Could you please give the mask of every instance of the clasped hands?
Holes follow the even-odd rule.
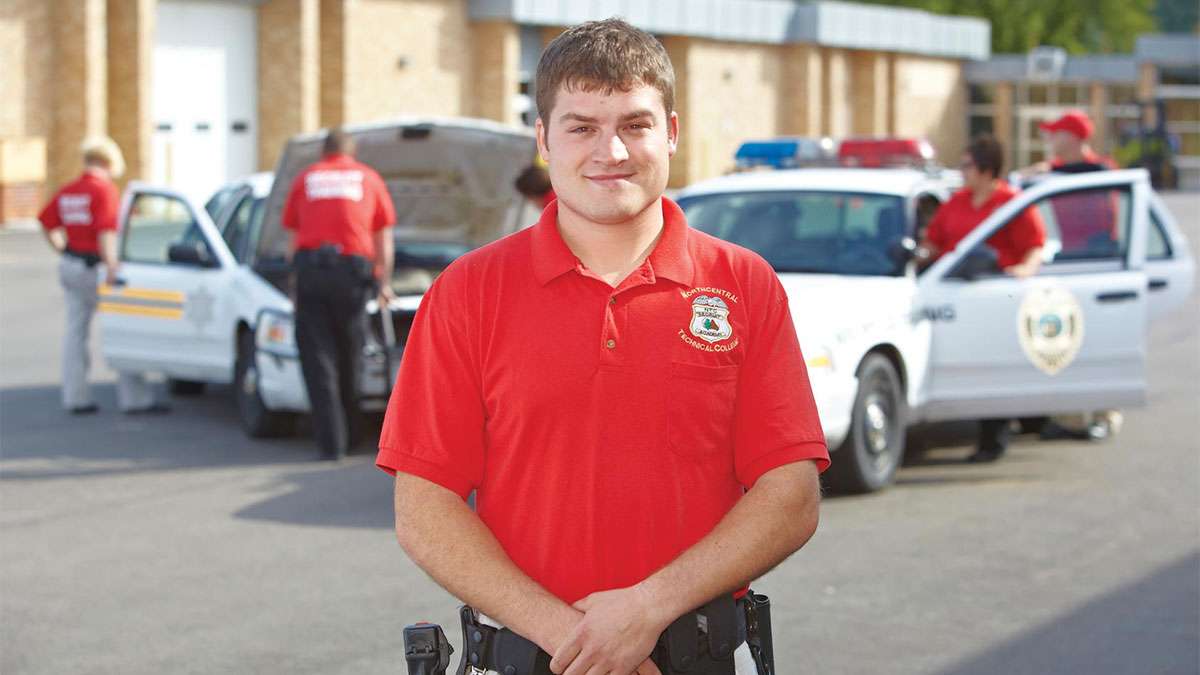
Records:
[[[571,605],[576,612],[576,622],[559,642],[550,665],[551,671],[558,675],[661,675],[660,671],[649,657],[660,635],[671,622],[647,591],[637,586],[594,593]]]

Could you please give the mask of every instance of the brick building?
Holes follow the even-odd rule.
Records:
[[[618,14],[660,37],[676,66],[683,137],[670,182],[676,187],[728,170],[737,144],[751,137],[904,135],[929,137],[942,157],[956,157],[967,140],[967,94],[963,63],[989,57],[990,25],[982,20],[847,3],[780,0],[600,0],[585,2],[534,0],[8,0],[0,4],[0,88],[6,98],[0,113],[0,221],[19,214],[78,171],[77,145],[86,134],[107,133],[123,147],[129,167],[127,178],[172,184],[200,194],[235,176],[272,167],[288,136],[333,125],[411,115],[483,117],[514,124],[529,123],[533,69],[542,47],[568,24]]]

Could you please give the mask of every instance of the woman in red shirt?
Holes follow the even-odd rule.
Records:
[[[964,187],[955,193],[937,211],[926,229],[919,257],[930,263],[953,248],[998,208],[1016,195],[1018,191],[1000,177],[1003,167],[1003,146],[991,136],[984,135],[974,138],[963,157],[961,167]],[[1045,227],[1036,210],[1031,208],[1022,213],[988,239],[987,244],[996,252],[999,267],[1006,273],[1019,278],[1035,275],[1040,266],[1045,238]]]
[[[931,262],[955,246],[998,208],[1016,195],[1017,191],[1000,177],[1003,166],[1003,146],[992,137],[985,135],[974,138],[964,155],[961,166],[964,187],[953,195],[935,214],[926,230],[918,257]],[[1045,227],[1035,208],[1028,208],[989,238],[986,244],[996,251],[999,267],[1006,273],[1019,279],[1035,275],[1040,266],[1045,238]],[[968,460],[974,462],[993,462],[1005,452],[1009,440],[1011,419],[981,419],[976,452]]]

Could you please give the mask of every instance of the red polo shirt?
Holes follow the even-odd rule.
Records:
[[[295,250],[315,249],[324,244],[331,244],[340,248],[343,254],[374,258],[373,233],[395,223],[394,207],[381,176],[371,168],[344,154],[333,154],[312,165],[296,177],[290,190],[282,220],[283,226],[296,232]]]
[[[67,238],[67,248],[78,253],[99,254],[98,236],[101,231],[114,231],[118,229],[119,192],[111,181],[92,171],[85,171],[78,179],[62,188],[47,204],[38,216],[43,228],[48,231],[63,227]]]
[[[557,228],[557,201],[548,207],[537,224],[466,255],[447,268],[424,297],[412,328],[383,428],[377,463],[383,470],[418,475],[465,496],[475,488],[478,513],[511,558],[526,574],[568,603],[595,591],[630,586],[644,579],[706,536],[763,473],[792,461],[815,460],[821,470],[828,466],[828,455],[784,290],[770,266],[755,254],[689,228],[679,206],[663,198],[664,229],[648,260],[615,288],[585,269],[564,243]]]
[[[971,190],[964,188],[954,193],[949,200],[938,209],[927,227],[927,237],[942,254],[951,250],[999,207],[1014,197],[1018,192],[1007,183],[1001,182],[987,201],[978,208],[973,205]],[[1001,269],[1020,263],[1032,248],[1043,246],[1045,242],[1045,228],[1040,216],[1034,208],[1029,208],[1009,222],[986,241],[996,251]]]

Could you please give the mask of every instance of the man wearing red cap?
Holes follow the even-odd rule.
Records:
[[[1087,115],[1079,110],[1070,110],[1055,121],[1039,123],[1039,128],[1047,134],[1047,139],[1053,156],[1049,162],[1036,164],[1026,173],[1034,174],[1049,171],[1060,173],[1080,173],[1113,169],[1116,168],[1112,161],[1094,152],[1087,142],[1094,132],[1093,124]]]

